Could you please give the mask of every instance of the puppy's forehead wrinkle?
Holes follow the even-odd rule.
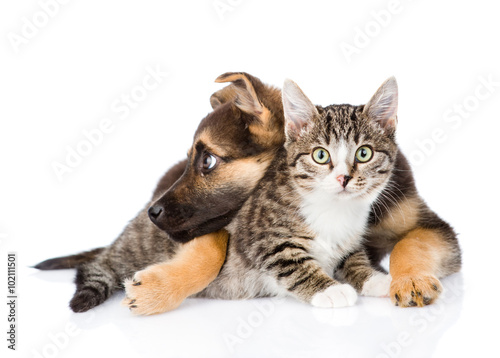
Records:
[[[222,144],[215,142],[211,134],[209,129],[207,128],[199,134],[195,141],[195,145],[194,146],[198,152],[204,150],[206,150],[211,153],[220,157],[230,157],[231,148],[228,148]]]

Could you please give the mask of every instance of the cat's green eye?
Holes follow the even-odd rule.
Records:
[[[322,148],[317,148],[313,151],[312,156],[313,159],[316,163],[321,164],[326,164],[330,162],[330,155],[328,151]]]
[[[372,149],[368,146],[361,146],[357,151],[355,156],[357,161],[362,163],[366,163],[367,162],[373,157],[373,153]]]

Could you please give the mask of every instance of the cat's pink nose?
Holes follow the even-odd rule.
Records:
[[[350,180],[352,179],[352,177],[347,175],[339,175],[336,179],[339,181],[340,185],[344,187],[345,188]]]

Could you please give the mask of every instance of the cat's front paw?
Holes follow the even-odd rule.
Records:
[[[357,293],[353,287],[347,284],[337,284],[329,287],[325,290],[321,292],[317,293],[312,297],[311,304],[314,306],[324,308],[338,308],[342,307],[353,306],[357,299]]]
[[[442,291],[442,286],[438,278],[432,275],[404,275],[393,279],[390,291],[390,296],[393,302],[396,306],[407,307],[412,307],[416,306],[421,307],[431,304],[436,299],[437,299]]]
[[[364,284],[360,295],[366,296],[379,297],[389,297],[391,284],[392,279],[390,275],[379,272],[377,272],[370,277]]]
[[[149,315],[161,313],[177,308],[182,303],[186,296],[182,294],[182,290],[176,290],[177,286],[173,288],[165,271],[159,265],[149,267],[144,270],[137,272],[132,279],[125,280],[124,285],[126,293],[126,297],[122,302],[123,305],[128,306],[131,311],[135,314],[142,315]]]

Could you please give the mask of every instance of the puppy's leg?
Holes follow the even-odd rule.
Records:
[[[197,238],[183,245],[173,259],[149,267],[136,273],[133,279],[125,280],[126,297],[122,303],[128,306],[134,314],[150,315],[165,312],[177,308],[185,298],[202,290],[210,284],[217,276],[225,260],[228,240],[228,234],[224,229],[215,233],[208,234]]]
[[[458,271],[461,263],[460,256],[460,251],[453,232],[444,230],[417,228],[410,232],[395,245],[390,257],[390,272],[392,279],[390,296],[395,304],[403,307],[428,305],[434,301],[443,290],[439,278]]]

